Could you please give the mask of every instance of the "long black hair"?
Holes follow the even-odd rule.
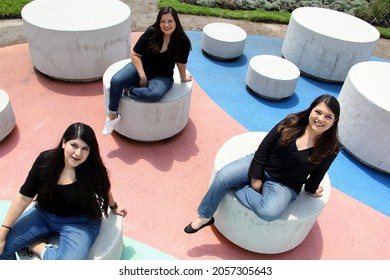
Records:
[[[97,219],[107,215],[108,203],[108,193],[111,187],[110,182],[106,168],[102,161],[96,136],[92,128],[86,124],[78,122],[71,125],[66,129],[57,147],[47,152],[47,157],[39,169],[42,186],[38,194],[37,201],[39,205],[45,205],[53,196],[61,174],[65,166],[64,151],[61,144],[78,138],[85,142],[89,147],[90,152],[85,162],[76,167],[76,190],[81,202],[84,204],[84,209],[86,209],[90,218]]]
[[[171,14],[175,21],[176,25],[175,31],[171,35],[169,51],[173,57],[177,58],[184,48],[184,50],[191,50],[191,43],[182,26],[177,13],[173,7],[168,6],[166,7],[162,7],[159,11],[156,20],[152,26],[151,26],[154,31],[153,39],[149,45],[148,44],[148,49],[153,53],[159,53],[162,47],[163,43],[163,39],[164,33],[161,31],[160,24],[161,19],[164,14]]]
[[[313,154],[309,157],[309,161],[316,164],[320,163],[325,157],[338,152],[340,145],[337,136],[338,124],[340,113],[340,106],[338,100],[334,97],[328,94],[324,94],[316,98],[307,109],[297,113],[289,114],[281,123],[278,129],[281,134],[281,141],[283,145],[287,145],[304,134],[305,129],[309,122],[309,116],[314,107],[321,103],[326,104],[331,110],[335,116],[335,120],[332,126],[322,134],[319,138],[315,140]]]

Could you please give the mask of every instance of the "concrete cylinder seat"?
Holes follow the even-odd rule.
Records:
[[[145,142],[153,142],[169,138],[179,133],[187,125],[189,118],[189,114],[192,90],[192,82],[181,82],[180,75],[176,66],[174,72],[174,83],[172,87],[159,102],[145,102],[136,100],[125,95],[121,98],[119,106],[119,113],[122,118],[114,130],[125,137],[138,141]],[[126,59],[117,62],[110,66],[105,72],[103,78],[103,88],[106,114],[108,114],[108,108],[110,89],[110,83],[112,76],[129,63],[132,59]]]
[[[369,61],[356,64],[351,68],[339,94],[338,98],[341,110],[338,133],[340,141],[348,152],[363,163],[371,167],[386,173],[390,173],[390,162],[389,158],[390,152],[389,138],[390,124],[390,86],[389,82],[390,72],[390,63],[377,61]]]
[[[103,218],[99,235],[96,239],[89,252],[87,259],[90,260],[120,260],[122,255],[123,247],[122,220],[121,216],[116,215],[109,210],[108,218]],[[34,255],[31,257],[28,256],[25,251],[19,251],[17,254],[17,258],[21,260],[39,260],[38,256]],[[49,242],[54,245],[58,245],[58,235],[54,235],[49,238]]]
[[[306,237],[310,231],[328,200],[331,192],[330,180],[327,173],[321,184],[324,188],[323,196],[319,198],[310,197],[303,189],[296,200],[292,202],[277,220],[269,222],[261,219],[251,210],[238,201],[233,192],[228,192],[223,199],[214,215],[216,228],[228,239],[235,244],[247,250],[258,253],[271,254],[276,254],[290,250],[298,246]],[[227,164],[235,160],[255,152],[267,132],[249,132],[237,135],[225,142],[218,152],[215,159],[211,181],[214,178],[217,171]]]
[[[271,55],[258,55],[251,58],[249,64],[246,76],[246,85],[258,95],[265,98],[277,100],[291,96],[294,92],[300,75],[299,69],[291,62],[283,58]]]
[[[247,35],[245,31],[241,28],[235,25],[227,23],[217,23],[209,23],[203,27],[202,36],[202,50],[211,57],[220,60],[230,60],[238,57],[242,55],[245,45]]]
[[[0,142],[12,131],[15,125],[15,117],[9,97],[6,91],[0,89]]]
[[[131,29],[130,8],[121,1],[115,0],[35,0],[24,6],[21,13],[25,32],[33,65],[39,71],[53,78],[68,81],[82,82],[100,79],[105,71],[113,62],[130,57],[131,35]]]
[[[296,64],[302,73],[311,77],[321,80],[331,82],[344,82],[350,68],[357,63],[367,61],[372,53],[379,38],[380,34],[377,29],[368,23],[358,18],[348,14],[328,9],[312,7],[303,7],[293,10],[282,47],[282,55],[287,59]]]

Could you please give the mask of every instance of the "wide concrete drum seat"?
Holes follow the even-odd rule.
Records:
[[[272,99],[277,100],[291,96],[294,92],[300,75],[299,69],[291,62],[283,58],[272,55],[258,55],[251,58],[249,64],[246,76],[246,83],[248,87],[258,95],[268,99]]]
[[[351,68],[339,94],[338,98],[340,105],[340,118],[338,132],[340,141],[347,151],[363,163],[371,167],[386,173],[390,174],[390,147],[389,143],[390,121],[390,85],[389,81],[390,73],[390,63],[378,61],[368,61],[356,64]]]
[[[221,23],[217,22],[208,24],[203,27],[202,36],[202,50],[210,56],[216,59],[221,60],[230,60],[238,57],[242,55],[243,53],[247,36],[246,32],[241,28],[235,25],[227,23]]]
[[[303,7],[293,10],[282,47],[282,55],[287,59],[296,64],[302,73],[309,76],[323,81],[334,82],[344,82],[350,68],[357,63],[369,60],[370,55],[371,55],[380,36],[379,31],[374,27],[368,23],[358,18],[348,14],[328,9],[312,7]]]
[[[122,255],[123,247],[122,221],[122,217],[115,214],[109,210],[108,216],[107,218],[103,218],[100,231],[98,236],[95,241],[90,250],[87,259],[90,260],[120,260]],[[25,251],[19,251],[17,254],[17,258],[21,260],[39,260],[38,256],[34,255],[31,257],[28,256]],[[54,245],[58,245],[58,235],[54,235],[49,238],[49,242]]]
[[[324,188],[323,196],[319,198],[314,198],[309,195],[302,189],[296,200],[292,202],[277,220],[269,222],[261,219],[251,210],[238,201],[233,192],[228,192],[221,202],[214,216],[216,228],[228,239],[235,244],[247,250],[259,253],[270,254],[274,254],[284,252],[292,249],[298,246],[307,236],[327,202],[329,198],[331,189],[330,180],[327,173],[321,184]],[[227,164],[235,160],[255,152],[267,132],[247,132],[233,137],[223,144],[216,156],[211,181],[214,178],[217,171]]]
[[[9,97],[6,91],[0,89],[0,142],[12,131],[15,125],[15,117]]]
[[[130,8],[121,1],[115,0],[35,0],[24,6],[21,13],[22,18],[33,66],[39,71],[53,78],[68,81],[81,82],[101,79],[105,70],[113,63],[130,56],[131,36],[131,27]]]
[[[142,142],[153,142],[169,138],[177,134],[185,128],[189,120],[189,115],[192,90],[192,82],[181,82],[180,75],[176,66],[174,72],[174,83],[172,87],[159,102],[145,102],[133,99],[125,95],[121,98],[118,111],[122,118],[114,130],[125,137]],[[112,76],[126,65],[131,62],[131,59],[126,59],[117,62],[110,66],[103,75],[103,85],[105,108],[106,114],[108,114],[108,109],[110,89],[110,83]]]

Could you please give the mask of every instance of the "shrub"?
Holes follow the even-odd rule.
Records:
[[[356,16],[374,25],[376,25],[384,27],[390,27],[390,0],[375,0],[363,6],[362,6],[355,10],[355,16]]]

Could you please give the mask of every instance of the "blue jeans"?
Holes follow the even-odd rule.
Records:
[[[201,202],[198,208],[198,214],[202,217],[207,218],[211,218],[214,214],[220,202],[228,191],[233,191],[240,202],[254,212],[259,217],[267,221],[271,221],[277,219],[291,201],[296,200],[297,193],[291,189],[277,182],[265,172],[262,179],[263,183],[262,188],[260,193],[255,191],[250,185],[251,179],[248,175],[248,170],[254,155],[252,154],[228,164],[218,171],[207,192]]]
[[[141,101],[152,102],[156,102],[160,100],[171,88],[174,82],[173,77],[168,78],[166,77],[155,77],[149,80],[147,87],[139,87],[140,78],[137,71],[132,62],[130,62],[115,74],[112,78],[110,82],[109,110],[109,111],[113,112],[117,112],[119,107],[119,103],[122,96],[123,89],[130,88],[130,93],[133,98]]]
[[[42,210],[34,205],[22,214],[22,215],[14,225],[8,234],[6,239],[6,243],[3,254],[0,255],[0,259],[16,260],[15,252],[35,242],[40,238],[50,236],[54,234],[59,234],[59,238],[58,247],[48,247],[44,253],[43,259],[48,260],[82,260],[87,258],[90,249],[99,233],[101,224],[101,220],[90,220],[87,216],[67,217],[61,217]]]

